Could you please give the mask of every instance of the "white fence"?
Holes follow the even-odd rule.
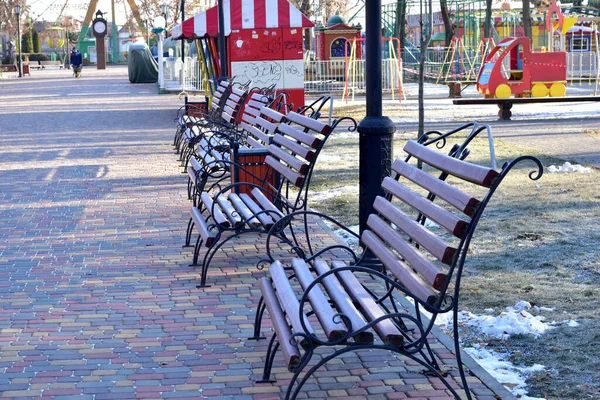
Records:
[[[189,92],[201,90],[199,67],[197,58],[187,57],[185,59],[185,64],[180,57],[165,57],[163,61],[164,80],[162,89],[173,91],[187,91]]]
[[[334,61],[305,61],[304,65],[305,79],[304,85],[306,93],[336,93],[352,95],[366,92],[365,60],[351,60],[349,67],[344,59]],[[205,90],[201,80],[198,61],[196,57],[185,57],[185,65],[179,57],[168,57],[163,60],[164,81],[162,89],[173,91],[183,91],[192,92]],[[417,69],[416,59],[418,58],[418,51],[402,52],[406,60],[403,65],[398,59],[382,59],[382,91],[387,92],[397,93],[402,84],[403,75],[414,79]],[[568,79],[590,79],[595,80],[598,68],[597,55],[594,51],[582,53],[570,52],[567,56],[567,73]],[[440,74],[447,56],[444,49],[428,51],[425,69],[426,77],[430,80],[436,80],[440,78]],[[475,51],[471,50],[467,53],[472,63],[472,70],[469,74],[472,80],[476,78],[481,62],[475,55]]]
[[[305,81],[304,85],[306,93],[327,93],[336,92],[353,94],[360,93],[364,93],[366,89],[366,85],[365,60],[355,60],[351,61],[347,64],[345,60],[335,60],[333,61],[305,61],[304,65],[305,73]],[[394,91],[398,91],[402,83],[402,73],[401,62],[396,59],[384,59],[382,62],[382,90],[386,92]]]

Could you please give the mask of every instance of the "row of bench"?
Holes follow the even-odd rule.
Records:
[[[329,123],[318,120],[323,101],[295,111],[271,90],[251,90],[247,87],[237,87],[230,82],[221,82],[211,105],[196,105],[187,103],[178,116],[178,127],[174,142],[188,174],[189,196],[193,203],[185,242],[190,246],[197,234],[192,265],[201,265],[201,287],[205,287],[211,259],[224,244],[243,233],[268,232],[265,244],[270,266],[258,283],[262,296],[257,306],[253,339],[262,339],[261,326],[268,313],[274,330],[268,348],[261,382],[270,382],[272,368],[279,349],[292,376],[285,398],[296,398],[305,383],[325,363],[348,352],[363,349],[385,349],[407,357],[441,380],[453,398],[460,398],[456,384],[443,369],[429,342],[430,334],[438,315],[453,311],[457,317],[464,262],[477,225],[487,204],[507,174],[522,161],[531,160],[538,168],[529,175],[534,180],[542,176],[542,165],[535,157],[524,156],[504,165],[500,171],[468,162],[469,144],[486,127],[471,123],[449,133],[431,132],[417,141],[408,141],[404,148],[407,158],[394,161],[391,177],[385,178],[360,241],[364,250],[360,255],[343,243],[318,250],[312,243],[309,224],[316,218],[341,226],[336,220],[308,209],[308,190],[315,165],[327,139],[342,123],[351,130],[357,127],[353,120],[345,118]],[[460,352],[458,327],[455,319],[454,344],[461,384],[469,400],[471,396]],[[281,247],[287,245],[297,257],[289,261],[278,260],[271,250],[273,240]],[[242,148],[255,151],[259,159],[245,165],[238,157]],[[308,368],[317,348],[330,348],[331,352]],[[468,131],[467,137],[454,147],[447,144],[457,131]],[[414,310],[401,309],[398,305],[405,296],[413,300]],[[433,221],[442,228],[438,231],[428,228],[425,221]],[[198,263],[202,247],[206,248],[202,263]],[[421,309],[431,313],[431,319],[424,318]],[[439,150],[449,147],[450,151],[444,154]]]

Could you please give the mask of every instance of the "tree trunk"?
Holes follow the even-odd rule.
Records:
[[[433,26],[432,0],[427,0],[426,13],[427,21],[423,21],[424,16],[423,9],[423,0],[421,0],[421,17],[420,21],[421,37],[420,49],[419,70],[418,104],[419,115],[418,132],[419,139],[424,133],[424,73],[427,48],[431,39],[431,30]]]
[[[531,39],[532,37],[531,12],[530,14],[530,4],[529,0],[523,0],[523,22],[524,36],[525,36]]]
[[[492,0],[486,0],[486,5],[485,24],[485,28],[484,37],[489,39],[492,35]]]
[[[453,25],[451,21],[448,9],[447,0],[440,0],[440,9],[444,25],[445,35],[445,47],[449,47],[451,43],[454,36],[454,30]]]

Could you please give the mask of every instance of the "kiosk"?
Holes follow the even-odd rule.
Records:
[[[224,16],[224,34],[226,38],[227,69],[236,82],[244,83],[251,81],[251,87],[267,87],[275,83],[278,91],[284,91],[290,94],[290,100],[296,107],[304,105],[303,29],[312,27],[315,25],[287,0],[223,0]],[[217,37],[219,33],[218,16],[218,7],[213,7],[173,27],[172,33],[173,39],[198,39],[206,36]]]

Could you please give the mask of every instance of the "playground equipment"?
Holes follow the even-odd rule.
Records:
[[[346,47],[350,46],[350,51],[345,51],[345,55],[349,53],[345,58],[346,71],[345,72],[345,83],[343,92],[343,96],[348,104],[351,91],[352,93],[352,100],[354,100],[355,86],[358,76],[363,76],[365,71],[359,71],[359,68],[362,68],[361,60],[359,56],[359,51],[365,43],[365,38],[355,39],[346,42]],[[405,95],[403,90],[402,73],[402,61],[397,55],[395,50],[396,46],[400,47],[399,39],[385,37],[381,40],[388,45],[389,57],[389,62],[387,64],[387,68],[382,71],[384,75],[384,82],[388,82],[391,89],[392,100],[396,100],[396,91],[400,101]]]
[[[208,99],[208,107],[211,106],[212,99],[218,84],[217,78],[220,76],[220,69],[218,53],[214,37],[208,36],[195,39],[195,44],[197,52],[201,85]]]
[[[524,37],[517,38],[506,38],[497,45],[487,57],[477,79],[477,91],[490,98],[509,98],[512,94],[516,97],[560,97],[566,95],[567,52],[531,52],[531,39]]]

